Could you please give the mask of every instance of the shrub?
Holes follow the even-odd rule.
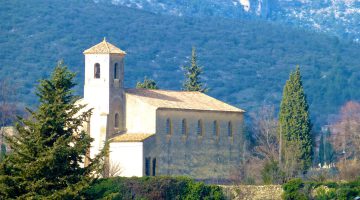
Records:
[[[341,180],[353,180],[360,176],[360,163],[358,160],[354,159],[355,160],[343,160],[337,163],[337,167],[339,171],[338,178]]]
[[[354,180],[356,181],[335,183],[336,182],[304,182],[300,179],[293,179],[283,185],[284,192],[282,197],[285,199],[313,199],[317,200],[336,199],[342,200],[353,199],[360,195],[360,179]]]
[[[292,179],[283,185],[283,189],[284,191],[283,195],[283,199],[288,200],[295,200],[293,199],[300,200],[305,200],[310,199],[305,194],[303,190],[304,188],[304,184],[302,180],[298,178],[294,179]]]
[[[279,184],[283,183],[283,182],[285,175],[283,171],[280,168],[277,161],[270,161],[265,164],[264,168],[261,172],[262,178],[264,184]]]
[[[191,179],[183,177],[144,177],[138,178],[134,177],[130,178],[118,177],[101,179],[96,182],[87,190],[85,192],[87,199],[160,199],[178,199],[195,200],[199,199],[210,200],[220,200],[225,199],[221,188],[217,186],[207,185],[201,182],[196,182]]]

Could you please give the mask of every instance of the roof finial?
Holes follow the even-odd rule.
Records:
[[[106,42],[106,37],[104,37],[103,42]]]

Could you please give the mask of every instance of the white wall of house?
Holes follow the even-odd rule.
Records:
[[[120,176],[129,177],[136,176],[140,177],[143,176],[144,170],[143,143],[141,142],[112,142],[114,143],[110,143],[110,152],[109,159],[110,167],[111,169],[111,165],[120,165],[121,169],[121,171]]]

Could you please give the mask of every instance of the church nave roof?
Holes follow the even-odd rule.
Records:
[[[181,109],[196,110],[217,111],[240,112],[245,112],[245,111],[225,103],[209,96],[200,92],[179,91],[163,90],[134,89],[126,89],[126,94],[135,97],[144,102],[157,108],[164,108]]]

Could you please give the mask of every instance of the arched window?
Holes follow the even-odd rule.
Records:
[[[116,113],[114,119],[115,120],[114,124],[115,128],[118,128],[119,126],[119,115],[120,114]]]
[[[183,119],[182,122],[182,134],[185,135],[187,134],[187,128],[186,119]]]
[[[99,79],[100,77],[100,64],[98,63],[97,62],[94,66],[94,78]]]
[[[231,137],[233,136],[233,130],[232,123],[230,120],[228,123],[228,136]]]
[[[172,130],[170,129],[172,129],[171,124],[171,120],[168,118],[166,121],[166,133],[169,135],[171,135],[172,131],[171,133]]]
[[[199,135],[203,135],[203,124],[202,120],[198,120],[197,134]]]
[[[114,79],[119,79],[119,74],[118,63],[115,63],[114,66]]]
[[[219,126],[217,121],[216,119],[213,123],[213,133],[215,136],[219,136]]]

